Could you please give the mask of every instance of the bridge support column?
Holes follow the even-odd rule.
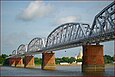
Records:
[[[25,56],[24,61],[24,67],[27,68],[34,68],[35,67],[34,60],[34,56]]]
[[[56,54],[52,52],[50,53],[42,53],[42,69],[47,70],[55,70],[56,68],[55,59],[55,55],[53,54]]]
[[[15,66],[16,58],[9,58],[9,65],[11,66]]]
[[[17,57],[19,58],[14,58],[16,59],[15,66],[16,67],[24,67],[23,60],[21,57]]]
[[[87,46],[83,46],[83,59],[82,68],[82,72],[88,72],[86,73],[91,72],[103,72],[105,68],[104,67],[104,63],[103,50],[103,45],[85,45]]]

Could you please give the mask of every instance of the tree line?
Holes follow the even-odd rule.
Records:
[[[64,62],[69,63],[70,63],[70,64],[74,62],[82,62],[84,60],[80,59],[77,59],[73,57],[63,57],[61,58],[56,58],[55,60],[56,64],[59,64]],[[6,58],[9,56],[5,54],[1,54],[3,55],[0,55],[0,65],[8,65],[8,60]],[[112,57],[109,55],[104,55],[104,60],[105,64],[113,63],[114,59],[114,57]],[[34,61],[36,65],[41,65],[42,63],[42,58],[38,58],[36,57],[35,56]]]

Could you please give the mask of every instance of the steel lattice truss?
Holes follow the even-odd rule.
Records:
[[[16,50],[13,50],[12,53],[12,55],[16,55]]]
[[[32,39],[28,45],[27,50],[27,52],[32,52],[35,51],[33,52],[38,51],[44,47],[44,40],[41,38],[35,37],[37,38]]]
[[[88,24],[80,23],[68,23],[64,24],[58,27],[53,31],[51,33],[48,37],[47,40],[46,47],[51,47],[62,44],[73,41],[74,40],[79,40],[81,37],[81,39],[87,36],[88,36],[90,28]]]
[[[96,15],[93,23],[91,27],[91,29],[88,24],[76,23],[70,23],[64,24],[58,27],[53,31],[51,33],[48,37],[47,39],[46,48],[43,49],[47,50],[51,50],[49,51],[56,50],[67,48],[78,46],[86,45],[87,44],[98,43],[106,41],[114,40],[114,26],[115,22],[114,15],[115,14],[114,7],[115,3],[114,2],[112,3],[106,7],[99,13]]]
[[[96,15],[94,20],[90,33],[90,37],[92,35],[99,34],[103,34],[109,32],[113,32],[114,30],[114,26],[115,22],[114,15],[115,11],[114,6],[115,3],[114,2],[112,3],[108,6],[103,9],[100,13]]]
[[[17,54],[24,54],[26,51],[26,45],[22,44],[18,47],[17,52]]]
[[[89,37],[91,41],[89,41],[90,43],[95,42],[102,42],[112,40],[114,40],[115,36],[114,38],[114,32],[115,18],[114,19],[115,9],[114,11],[115,4],[113,1],[111,4],[104,8],[101,12],[96,15],[93,23],[90,31]]]
[[[88,24],[82,23],[67,23],[63,24],[52,31],[47,38],[46,44],[45,41],[41,38],[35,38],[31,40],[27,47],[27,54],[32,54],[32,53],[36,54],[33,52],[38,52],[38,51],[42,53],[42,52],[47,51],[54,51],[67,48],[75,47],[84,45],[88,44],[104,42],[107,41],[114,40],[115,36],[114,38],[114,30],[115,20],[114,15],[115,13],[114,8],[115,3],[113,1],[111,4],[106,7],[99,13],[95,16],[93,24],[90,27]],[[17,51],[18,54],[23,54],[26,50],[25,45],[20,45]],[[16,51],[13,51],[12,54],[16,54]]]

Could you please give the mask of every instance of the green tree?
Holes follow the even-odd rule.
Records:
[[[104,59],[105,64],[112,63],[113,61],[113,57],[110,56],[110,55],[106,55],[105,54]]]
[[[5,58],[9,56],[5,54],[4,54],[2,54],[2,58],[7,59]]]
[[[34,59],[34,63],[37,65],[41,65],[42,63],[42,59],[40,58],[35,57]]]
[[[68,62],[69,64],[69,57],[62,57],[62,61],[60,62]]]
[[[78,62],[82,62],[84,60],[80,59],[75,60]]]
[[[59,63],[63,60],[60,58],[56,58],[55,60],[56,64],[61,64]]]
[[[3,64],[4,60],[4,59],[1,55],[0,57],[0,64]]]
[[[5,54],[1,54],[3,55],[0,55],[0,64],[4,64],[6,60],[6,58],[9,56]]]
[[[9,59],[5,59],[3,63],[4,66],[8,66],[9,64]]]
[[[77,60],[73,57],[72,56],[69,60],[69,62],[70,64],[76,61]]]

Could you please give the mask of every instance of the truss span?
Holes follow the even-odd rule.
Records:
[[[78,40],[78,39],[86,37],[89,33],[90,29],[89,25],[84,23],[68,23],[64,24],[58,27],[52,31],[49,35],[47,39],[46,47],[51,47],[57,45],[63,44],[74,40]]]
[[[17,52],[17,54],[24,54],[26,51],[26,45],[22,44],[18,47]]]
[[[97,43],[95,44],[102,42],[113,40],[114,40],[115,36],[114,38],[114,26],[115,22],[114,15],[115,14],[114,7],[115,3],[113,1],[111,4],[106,7],[99,13],[95,16],[94,21],[91,27],[87,24],[81,23],[69,23],[63,24],[52,31],[48,37],[47,36],[46,50],[58,50],[66,48],[77,47],[75,46],[80,46],[88,44]]]
[[[115,18],[114,17],[115,11],[114,6],[115,8],[115,4],[113,1],[111,4],[106,7],[100,12],[95,16],[94,21],[92,25],[91,30],[89,36],[100,34],[102,34],[110,32],[114,32],[114,30]]]
[[[115,8],[115,4],[113,1],[111,4],[106,7],[100,12],[95,16],[94,21],[91,28],[89,35],[89,37],[88,37],[90,41],[89,40],[90,43],[101,42],[107,41],[114,40],[115,36],[114,38],[114,29],[115,21],[114,14],[115,16],[115,11],[114,6]]]
[[[37,38],[32,39],[28,45],[27,50],[27,52],[31,52],[29,51],[33,52],[41,50],[44,46],[44,39],[36,37]]]
[[[12,55],[16,55],[17,54],[15,49],[14,51],[13,49],[12,54]]]

